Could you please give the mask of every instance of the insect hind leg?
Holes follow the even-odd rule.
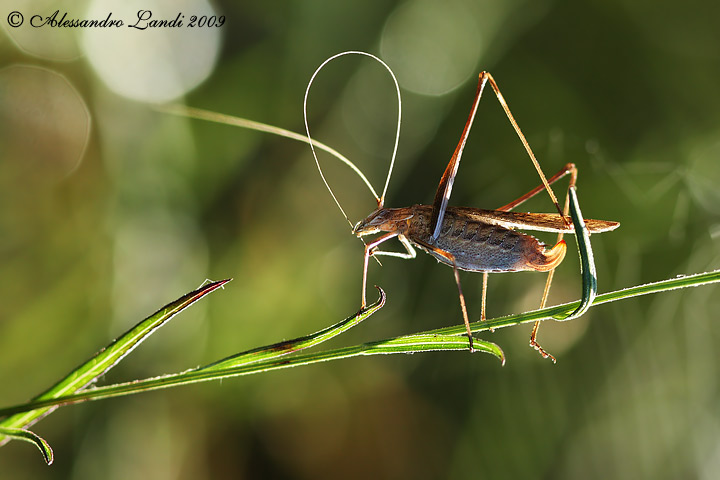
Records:
[[[536,321],[533,327],[529,343],[529,346],[539,352],[542,357],[551,359],[554,364],[556,363],[555,357],[546,351],[537,341],[537,334],[540,325],[540,321]],[[540,306],[540,310],[545,307],[554,275],[555,270],[554,268],[548,272],[548,273]]]
[[[563,210],[563,216],[567,217],[569,213],[569,196],[571,188],[575,188],[577,180],[577,169],[574,164],[569,163],[561,170],[550,178],[547,182],[552,183],[569,174],[571,175]],[[531,347],[540,353],[542,357],[551,359],[553,363],[556,363],[556,358],[543,349],[537,341],[537,333],[539,328],[540,322],[536,321],[532,330],[529,345]],[[553,267],[548,273],[540,305],[540,309],[545,308],[555,271]],[[542,191],[542,185],[520,198],[518,203],[508,204],[512,208],[518,205],[538,192]],[[558,233],[557,242],[563,241],[564,233]]]
[[[568,189],[576,185],[577,177],[577,167],[572,163],[568,163],[554,175],[547,179],[548,185],[551,185],[562,178],[569,174],[571,176]],[[496,209],[499,211],[509,211],[533,197],[544,190],[546,185],[541,184],[520,197],[507,204]],[[566,197],[565,207],[562,214],[567,217],[568,213],[568,209],[567,207],[568,201]]]
[[[554,175],[547,179],[547,186],[551,185],[565,176],[570,175],[570,180],[562,214],[567,218],[569,213],[569,189],[576,186],[578,172],[576,166],[572,163],[568,163]],[[542,183],[533,189],[509,203],[498,208],[499,211],[509,211],[525,202],[539,193],[547,189],[545,183]],[[543,356],[543,358],[549,358],[556,364],[556,359],[541,347],[537,340],[537,335],[539,328],[540,322],[536,320],[531,335],[529,345]],[[540,305],[541,309],[545,307],[556,268],[552,268],[548,273]],[[563,240],[563,233],[558,233],[557,244]]]

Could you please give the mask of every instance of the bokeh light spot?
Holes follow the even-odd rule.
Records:
[[[68,0],[60,3],[53,0],[26,0],[12,2],[0,17],[0,26],[17,47],[27,54],[36,57],[56,61],[68,61],[76,59],[81,55],[77,43],[77,28],[55,28],[47,26],[36,28],[31,25],[31,18],[36,15],[42,17],[34,22],[37,25],[58,11],[57,20],[61,19],[65,12],[68,18],[78,18],[84,8],[85,1],[81,0]],[[12,11],[20,12],[23,16],[22,25],[11,27],[5,17]]]
[[[88,9],[87,18],[105,18],[109,12],[126,23],[122,28],[88,29],[83,30],[82,46],[92,66],[103,81],[112,91],[127,98],[150,102],[164,102],[183,95],[206,79],[214,69],[220,46],[220,35],[222,28],[218,26],[218,14],[206,0],[182,0],[170,3],[157,0],[131,0],[121,3],[108,0],[94,0]],[[190,27],[191,16],[205,17],[207,23],[212,16],[214,26],[201,26]],[[157,20],[173,21],[177,19],[181,15],[182,26],[150,26],[150,22]],[[138,20],[139,11],[150,11],[152,16],[142,21]],[[136,24],[140,27],[148,27],[143,30],[127,27]]]
[[[455,2],[436,3],[426,0],[408,2],[398,7],[386,22],[381,39],[381,51],[383,59],[391,65],[402,87],[416,93],[428,95],[442,95],[458,87],[473,74],[483,48],[478,26],[469,11],[460,4]]]
[[[84,100],[65,77],[53,71],[37,67],[16,65],[0,70],[0,143],[3,157],[2,168],[3,178],[10,182],[44,178],[55,180],[63,178],[78,166],[87,146],[90,130],[90,116]]]

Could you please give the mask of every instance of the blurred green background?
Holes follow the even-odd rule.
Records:
[[[171,5],[156,0],[52,2],[4,0],[0,24],[0,405],[18,404],[34,396],[142,318],[208,279],[235,278],[227,288],[191,308],[137,349],[102,381],[121,381],[187,369],[253,347],[316,331],[358,310],[363,250],[320,182],[307,145],[265,134],[158,113],[152,103],[184,104],[302,131],[302,99],[310,75],[327,56],[353,48],[378,54],[394,68],[403,89],[403,125],[396,170],[388,192],[387,207],[429,203],[466,120],[480,70],[491,71],[548,175],[570,161],[579,165],[579,198],[586,217],[621,221],[620,230],[593,237],[601,292],[720,267],[720,5],[714,2],[521,0],[366,2],[284,1],[246,2],[187,0]],[[32,428],[55,448],[56,464],[46,468],[34,446],[14,441],[0,449],[0,477],[16,479],[387,478],[715,478],[720,470],[719,295],[714,285],[596,307],[577,322],[542,325],[539,341],[559,359],[556,366],[527,347],[530,326],[504,329],[482,336],[500,344],[508,357],[504,368],[491,356],[461,353],[363,358],[62,408]],[[330,64],[317,79],[308,102],[312,135],[353,159],[380,191],[392,148],[396,112],[392,84],[383,68],[366,58],[347,57]],[[369,281],[387,290],[388,305],[358,328],[333,342],[337,346],[462,323],[451,269],[422,254],[412,262],[389,258],[370,266]],[[486,90],[450,203],[487,208],[501,206],[538,184],[537,176],[496,100]],[[487,313],[490,317],[537,308],[544,281],[542,274],[491,275]],[[321,156],[329,178],[353,222],[373,211],[375,201],[354,175],[329,156]],[[150,9],[156,19],[224,14],[222,27],[128,29],[139,9]],[[121,29],[29,28],[31,15],[48,16],[58,9],[70,18],[124,19]],[[557,273],[550,303],[574,300],[581,294],[578,261],[572,251]],[[479,319],[481,275],[461,275],[472,319]],[[528,211],[553,211],[546,196],[528,202]],[[24,14],[25,25],[11,29],[6,19],[11,10]]]

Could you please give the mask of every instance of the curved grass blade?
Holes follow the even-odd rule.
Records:
[[[196,301],[219,288],[223,287],[230,279],[210,283],[175,300],[144,320],[112,342],[49,389],[36,397],[33,401],[49,400],[75,393],[85,388],[113,367],[150,335],[173,317]],[[0,423],[0,427],[7,428],[21,428],[32,424],[51,412],[55,407],[30,411],[4,419]],[[7,440],[0,431],[0,445],[4,444]]]
[[[47,465],[51,465],[54,460],[53,451],[49,444],[41,437],[31,431],[24,429],[0,427],[0,434],[1,434],[12,439],[24,441],[32,443],[36,445],[40,451]]]
[[[255,349],[231,356],[195,370],[199,371],[220,371],[225,369],[247,365],[287,355],[322,343],[344,332],[357,325],[384,306],[386,299],[386,294],[381,288],[376,286],[381,296],[376,303],[348,318],[334,325],[313,334]]]
[[[573,185],[568,191],[569,199],[569,209],[573,224],[580,257],[582,281],[582,297],[580,303],[576,309],[569,314],[553,318],[558,321],[568,321],[580,317],[589,309],[597,295],[597,275],[590,240],[590,235],[586,227],[578,202],[576,189]]]

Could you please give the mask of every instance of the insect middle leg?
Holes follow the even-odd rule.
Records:
[[[414,239],[414,241],[423,248],[437,255],[444,257],[452,267],[458,291],[461,309],[469,341],[469,346],[470,352],[474,352],[472,331],[470,325],[466,304],[460,281],[459,273],[454,254],[427,243]]]

